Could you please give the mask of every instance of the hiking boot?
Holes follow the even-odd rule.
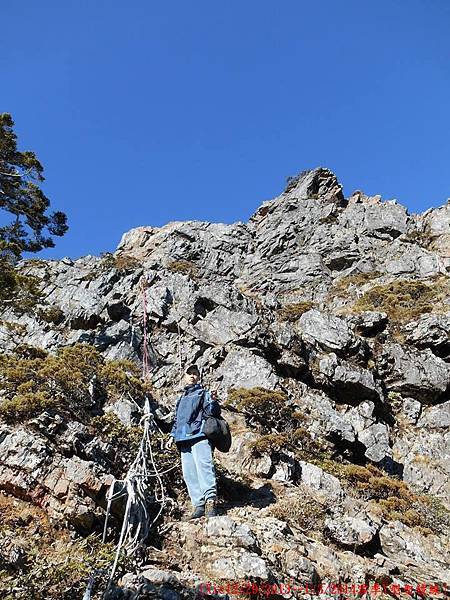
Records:
[[[183,518],[183,521],[187,521],[202,517],[205,515],[205,507],[206,506],[202,505],[201,506],[197,506],[193,512],[187,516]]]
[[[205,516],[208,517],[213,517],[218,515],[217,510],[217,503],[215,498],[206,500],[205,507]]]

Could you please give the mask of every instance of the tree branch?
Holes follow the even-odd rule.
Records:
[[[33,169],[33,167],[31,167],[23,174],[17,173],[13,173],[1,172],[0,170],[0,175],[14,177],[23,177],[29,175]]]
[[[0,175],[14,177],[22,177],[22,175],[17,173],[12,173],[0,172]]]

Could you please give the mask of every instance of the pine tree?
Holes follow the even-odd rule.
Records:
[[[17,137],[13,130],[14,122],[10,114],[4,112],[0,117],[0,209],[13,215],[11,223],[0,228],[0,260],[4,269],[6,264],[13,265],[21,258],[23,252],[36,252],[55,245],[49,234],[56,236],[61,236],[65,234],[68,228],[65,213],[57,211],[47,215],[50,203],[38,184],[44,180],[42,166],[34,153],[30,151],[21,152],[17,150]]]

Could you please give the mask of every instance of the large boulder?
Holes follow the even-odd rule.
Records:
[[[423,214],[417,216],[417,221],[418,231],[424,235],[429,241],[429,248],[442,257],[443,262],[447,269],[450,267],[450,198],[446,204],[440,207],[427,209]]]
[[[225,398],[230,387],[238,388],[242,387],[246,388],[261,387],[272,389],[276,387],[279,380],[273,365],[263,357],[253,352],[250,349],[237,347],[230,350],[221,364],[215,371],[215,376],[220,382],[221,392]]]
[[[359,342],[348,325],[345,320],[333,315],[324,313],[316,309],[311,309],[304,313],[294,325],[295,330],[299,333],[303,340],[326,351],[338,354],[352,354],[359,346]]]
[[[319,383],[326,386],[330,393],[341,402],[349,404],[357,404],[365,400],[382,401],[383,393],[380,383],[376,381],[372,372],[359,366],[338,358],[335,353],[330,353],[325,355],[319,355],[316,360],[316,377]]]
[[[434,354],[444,358],[450,356],[450,313],[442,314],[433,314],[428,313],[422,316],[417,320],[409,323],[402,329],[406,335],[406,341],[421,349],[426,348],[430,348]]]
[[[439,584],[446,583],[450,578],[450,555],[448,550],[437,536],[433,535],[425,537],[397,520],[382,526],[379,531],[380,542],[383,554],[401,564],[409,563],[415,566],[428,580],[432,579],[434,583]]]
[[[388,390],[401,393],[402,395],[415,398],[424,404],[442,401],[450,388],[450,365],[432,353],[430,349],[420,351],[406,348],[397,343],[389,343],[384,346],[381,354],[377,356],[377,366]]]
[[[365,545],[372,541],[378,530],[376,524],[372,522],[370,518],[366,516],[355,517],[347,515],[339,515],[335,514],[325,520],[325,525],[329,533],[333,540],[344,547],[357,548]]]
[[[224,345],[231,342],[237,343],[248,338],[251,330],[256,324],[258,320],[257,316],[242,312],[232,311],[222,306],[220,306],[210,312],[203,318],[196,323],[194,327],[194,332],[197,339],[201,340],[207,344],[216,345]]]
[[[358,433],[358,439],[365,447],[365,456],[369,459],[375,462],[381,462],[383,459],[392,457],[392,451],[390,447],[389,434],[389,430],[386,424],[382,423],[375,423]]]
[[[339,481],[336,477],[324,471],[319,467],[301,460],[299,463],[301,470],[301,480],[303,484],[325,496],[328,500],[331,499],[336,501],[342,498],[344,494]]]
[[[406,231],[408,226],[409,216],[406,208],[398,204],[394,201],[388,201],[382,202],[380,197],[368,197],[361,192],[357,192],[351,197],[345,210],[340,216],[340,223],[343,227],[348,226],[355,229],[355,232],[360,235],[372,236],[376,238],[392,240]]]

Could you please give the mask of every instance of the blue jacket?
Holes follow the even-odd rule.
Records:
[[[170,435],[173,437],[175,442],[179,442],[194,439],[207,438],[203,432],[204,422],[204,417],[209,416],[220,416],[221,410],[218,402],[212,399],[210,392],[203,387],[200,383],[184,386],[184,391],[178,399],[175,411],[175,418]],[[202,395],[204,397],[202,403]]]

